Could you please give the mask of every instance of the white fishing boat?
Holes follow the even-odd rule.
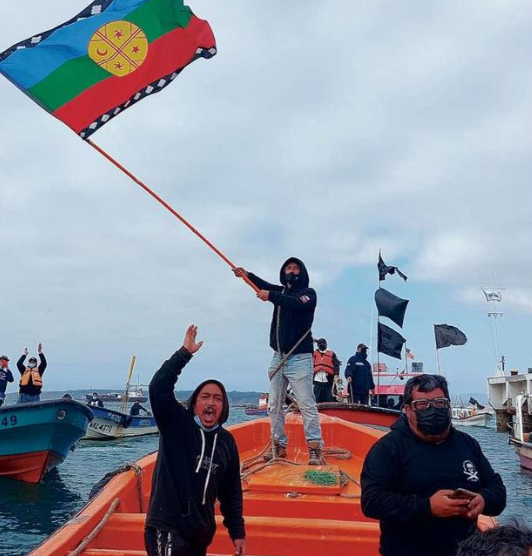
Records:
[[[453,425],[464,426],[488,427],[493,417],[493,410],[487,409],[474,398],[470,398],[467,404],[464,404],[461,398],[458,398],[451,408],[452,414],[452,421]]]
[[[453,425],[463,426],[467,426],[488,427],[494,415],[491,412],[468,407],[452,407],[452,421]]]
[[[141,436],[158,433],[158,429],[156,424],[155,419],[152,415],[140,416],[134,416],[118,411],[112,409],[92,407],[94,418],[89,425],[84,439],[103,440],[110,440],[127,437]]]
[[[122,401],[120,410],[116,410],[103,407],[90,407],[94,414],[94,418],[87,429],[84,439],[103,440],[110,440],[122,438],[148,435],[158,433],[158,429],[154,417],[149,413],[142,415],[134,415],[128,414],[128,403],[132,400],[139,403],[139,396],[134,395],[130,396],[131,387],[130,382],[136,359],[134,355],[131,360],[126,387],[121,399]]]

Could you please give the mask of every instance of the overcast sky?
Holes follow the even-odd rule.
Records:
[[[504,285],[499,347],[511,367],[532,368],[532,70],[532,4],[527,0],[290,1],[204,0],[191,5],[196,14],[210,22],[220,51],[214,59],[194,62],[169,88],[129,109],[93,136],[94,140],[145,181],[210,238],[231,260],[274,282],[282,261],[295,254],[305,261],[319,298],[313,335],[325,336],[344,364],[359,341],[374,341],[371,306],[377,280],[376,265],[379,247],[387,264],[396,264],[410,277],[406,284],[394,275],[383,284],[397,295],[411,299],[403,332],[412,351],[430,372],[435,368],[433,323],[447,323],[460,327],[470,339],[465,346],[441,350],[442,365],[454,392],[483,392],[496,363],[481,284]],[[249,287],[234,278],[228,267],[173,217],[62,124],[47,114],[6,80],[0,78],[0,352],[10,355],[12,366],[26,345],[33,354],[41,340],[49,360],[45,389],[122,387],[132,353],[142,382],[180,345],[186,324],[196,323],[206,344],[183,375],[180,386],[189,389],[206,376],[217,376],[231,389],[267,390],[268,334],[272,305],[258,301]],[[22,0],[0,3],[0,50],[70,18],[87,4],[89,0]],[[403,363],[382,357],[393,369]]]

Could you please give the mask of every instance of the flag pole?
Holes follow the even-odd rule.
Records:
[[[125,174],[133,181],[143,189],[179,220],[225,262],[229,265],[231,269],[235,269],[236,265],[217,248],[200,232],[156,193],[99,146],[89,139],[84,140],[93,148]],[[241,278],[257,293],[261,290],[245,275]]]
[[[438,348],[436,348],[437,367],[438,374],[440,375],[441,373],[441,367],[440,363],[439,352]]]
[[[380,407],[380,368],[379,345],[379,333],[380,315],[377,309],[377,343],[376,341],[377,346],[376,350],[377,360],[377,407]],[[378,289],[382,288],[381,287],[380,282],[381,282],[380,277],[380,270],[378,270]],[[381,257],[381,249],[379,249],[379,262]]]

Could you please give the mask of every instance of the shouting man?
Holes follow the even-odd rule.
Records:
[[[151,381],[149,390],[151,407],[160,432],[159,450],[153,476],[150,503],[146,521],[145,542],[148,556],[206,556],[208,546],[212,541],[216,528],[214,509],[216,499],[220,500],[220,510],[238,556],[245,556],[246,551],[239,455],[232,434],[222,427],[229,417],[229,406],[226,391],[222,383],[213,379],[206,380],[195,389],[186,408],[175,399],[174,386],[182,370],[192,357],[202,347],[203,341],[196,342],[197,327],[192,325],[187,328],[183,345],[170,359],[164,362]]]

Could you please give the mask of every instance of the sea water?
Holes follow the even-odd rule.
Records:
[[[0,478],[0,556],[23,556],[38,545],[82,508],[86,503],[92,486],[107,473],[128,462],[132,462],[156,450],[158,446],[158,435],[111,441],[82,441],[61,466],[46,475],[40,485],[33,485]],[[516,517],[532,526],[532,473],[521,469],[513,447],[508,445],[508,435],[500,433],[491,428],[464,427],[460,429],[475,437],[480,443],[485,454],[497,472],[501,474],[508,491],[508,506],[499,519],[502,523]],[[255,418],[246,416],[243,409],[237,408],[231,410],[230,424]]]

